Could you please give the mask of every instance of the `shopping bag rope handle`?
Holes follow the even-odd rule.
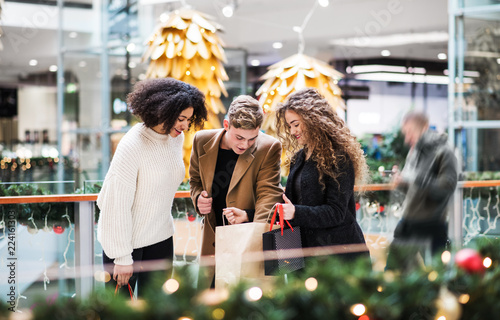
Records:
[[[274,213],[271,220],[270,231],[272,231],[273,226],[275,223],[276,219],[276,215],[278,212],[280,221],[281,235],[283,236],[284,225],[284,221],[286,221],[286,222],[293,232],[294,231],[292,226],[291,225],[288,220],[284,220],[284,218],[283,207],[281,203],[277,203],[275,207]]]
[[[133,294],[130,283],[127,284],[128,286],[129,291],[130,295],[132,301],[133,299]],[[117,283],[115,290],[115,294],[116,296],[119,287]]]

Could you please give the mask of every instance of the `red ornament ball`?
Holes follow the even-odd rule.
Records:
[[[478,252],[474,250],[469,248],[465,248],[457,252],[455,256],[455,262],[457,265],[459,267],[470,273],[484,272],[483,259]]]
[[[192,213],[187,213],[187,217],[188,221],[192,222],[196,220],[196,215]]]
[[[59,234],[60,234],[64,233],[65,229],[64,227],[58,225],[54,225],[53,228],[54,233]]]
[[[360,203],[356,202],[355,207],[357,212],[361,207]]]

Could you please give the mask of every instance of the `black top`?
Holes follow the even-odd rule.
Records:
[[[302,177],[302,170],[304,166],[304,162],[302,162],[297,166],[296,167],[295,176],[293,186],[293,194],[297,196],[296,197],[294,204],[303,205],[304,203],[302,197],[301,187]]]
[[[212,196],[213,200],[212,205],[216,218],[216,226],[223,226],[223,209],[226,208],[226,199],[230,183],[239,155],[232,150],[228,150],[219,148],[214,177],[212,184]],[[228,222],[224,216],[225,224],[228,225]]]
[[[295,160],[291,165],[290,172],[287,182],[286,195],[295,205],[295,218],[289,221],[294,226],[301,226],[302,247],[315,247],[348,244],[364,244],[365,240],[361,229],[356,220],[354,192],[354,183],[355,177],[353,164],[347,156],[345,161],[332,168],[339,173],[336,181],[328,175],[324,177],[325,188],[322,189],[319,179],[319,173],[316,167],[316,163],[313,159],[305,160],[305,154],[302,149],[296,155]],[[296,181],[300,175],[300,181]]]

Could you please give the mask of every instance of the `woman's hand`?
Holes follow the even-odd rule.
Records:
[[[283,199],[285,202],[286,203],[282,204],[283,210],[284,219],[286,220],[290,220],[294,219],[295,215],[295,207],[291,202],[286,196],[287,195],[283,194]]]
[[[233,225],[234,224],[241,224],[241,223],[249,221],[248,216],[246,211],[238,208],[232,207],[227,208],[223,209],[223,213],[226,217],[229,223]]]
[[[121,287],[128,284],[129,280],[133,274],[133,265],[117,265],[115,264],[113,272],[113,278],[117,283],[119,287]]]

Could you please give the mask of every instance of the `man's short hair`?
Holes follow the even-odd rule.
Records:
[[[260,127],[263,121],[264,114],[262,108],[259,104],[257,100],[247,95],[241,95],[234,99],[229,108],[228,113],[228,117],[229,125],[238,128],[249,130],[255,129]]]
[[[418,127],[423,128],[429,125],[429,119],[427,115],[425,113],[417,111],[409,111],[403,118],[403,119],[402,123],[405,124],[409,122],[411,122],[417,125]]]

